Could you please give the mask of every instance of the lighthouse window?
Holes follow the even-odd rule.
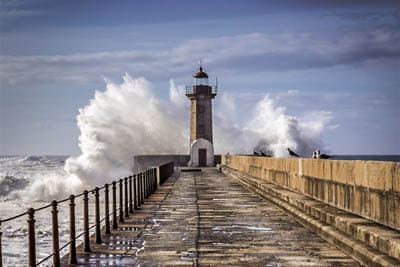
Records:
[[[195,85],[207,85],[208,87],[208,78],[195,78]]]

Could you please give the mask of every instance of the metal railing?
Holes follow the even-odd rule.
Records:
[[[184,87],[186,88],[186,95],[191,95],[196,94],[195,86],[188,86]],[[211,91],[210,89],[209,94],[213,95],[217,95],[218,91],[218,87],[216,86],[208,86],[211,87]]]
[[[0,267],[4,266],[3,265],[1,236],[2,237],[1,224],[7,222],[12,221],[23,216],[27,215],[28,257],[28,265],[31,267],[39,265],[52,258],[54,267],[60,266],[60,251],[69,246],[69,264],[78,264],[77,255],[77,249],[76,240],[83,236],[83,248],[84,252],[91,252],[90,241],[90,230],[95,228],[95,243],[102,244],[101,233],[101,224],[104,220],[104,232],[106,235],[111,234],[110,223],[110,216],[112,216],[112,230],[118,229],[118,222],[124,222],[124,218],[127,218],[144,203],[144,199],[149,197],[157,188],[157,172],[156,168],[152,168],[145,171],[112,182],[100,187],[96,187],[91,190],[86,190],[77,195],[70,195],[69,197],[59,201],[54,200],[49,204],[36,209],[30,208],[25,212],[6,219],[0,220]],[[52,228],[52,253],[38,262],[36,255],[35,221],[35,213],[48,208],[51,208]],[[69,242],[59,248],[59,241],[58,204],[69,201]],[[83,232],[76,236],[75,200],[83,196]],[[89,193],[94,194],[95,200],[95,224],[89,227]],[[100,191],[104,189],[104,217],[100,220]],[[112,211],[110,214],[109,207],[110,203],[109,198],[109,189],[110,185],[112,193]],[[117,183],[119,188],[119,208],[117,209]],[[117,218],[117,211],[119,212],[119,218]]]

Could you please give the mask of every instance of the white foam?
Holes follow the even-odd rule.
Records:
[[[81,156],[68,159],[65,165],[65,169],[73,178],[72,184],[97,185],[129,174],[132,167],[133,155],[148,154],[187,154],[189,150],[189,101],[184,94],[184,87],[175,85],[173,80],[170,81],[169,99],[163,100],[154,94],[150,83],[143,78],[134,79],[126,73],[121,84],[107,82],[107,89],[103,92],[96,91],[95,96],[86,107],[80,109],[77,119],[81,134],[79,139],[81,151]],[[308,155],[317,148],[321,147],[320,135],[332,118],[331,113],[323,111],[313,112],[302,118],[287,115],[284,107],[277,106],[275,100],[267,94],[255,104],[250,117],[246,116],[239,117],[236,103],[241,99],[236,99],[234,94],[223,93],[214,101],[219,101],[214,107],[214,141],[216,153],[245,153],[252,154],[254,148],[277,157],[288,157],[286,149],[289,147],[301,155]]]

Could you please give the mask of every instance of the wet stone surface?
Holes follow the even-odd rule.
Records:
[[[128,227],[103,236],[104,244],[92,246],[93,254],[78,253],[79,263],[89,266],[278,266],[359,266],[354,260],[295,221],[274,205],[244,188],[232,179],[212,169],[203,169],[203,172],[181,172],[168,179],[160,189],[147,199],[140,210],[130,215],[120,227]]]

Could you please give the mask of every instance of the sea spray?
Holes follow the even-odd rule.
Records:
[[[143,154],[187,154],[189,150],[189,101],[184,94],[184,87],[175,85],[171,79],[168,101],[160,99],[154,94],[150,83],[143,78],[134,79],[125,73],[122,84],[107,82],[107,89],[103,92],[96,91],[95,95],[88,105],[79,111],[77,119],[81,134],[79,139],[82,155],[68,159],[65,165],[65,169],[72,177],[79,178],[83,184],[100,184],[129,174],[132,170],[133,156]],[[289,147],[297,151],[300,155],[307,156],[314,150],[322,146],[320,139],[321,134],[332,117],[329,112],[313,111],[313,116],[298,118],[287,115],[285,107],[277,107],[274,99],[267,94],[255,104],[250,118],[245,116],[237,117],[236,102],[241,100],[229,93],[222,93],[216,100],[214,115],[214,141],[216,153],[248,153],[252,154],[254,150],[280,157],[288,156],[285,148]]]
[[[107,81],[106,91],[98,91],[86,107],[80,109],[77,119],[80,132],[79,143],[81,150],[81,155],[67,159],[64,166],[64,159],[58,159],[42,157],[9,157],[0,159],[0,198],[5,199],[27,199],[27,201],[45,201],[61,198],[73,193],[79,193],[85,188],[90,188],[131,174],[134,155],[149,154],[189,154],[189,112],[190,102],[185,95],[185,87],[175,85],[174,81],[170,80],[169,99],[161,99],[156,96],[149,82],[142,78],[134,79],[126,74],[121,85]],[[267,93],[252,103],[250,110],[244,110],[237,107],[243,106],[243,100],[238,95],[222,91],[213,102],[214,145],[216,154],[234,153],[251,154],[256,150],[278,157],[288,157],[286,148],[290,147],[303,157],[309,157],[314,150],[324,148],[320,138],[324,130],[330,128],[329,123],[333,117],[330,112],[310,110],[303,116],[294,117],[287,114],[286,108],[277,105],[277,99]]]
[[[254,149],[256,151],[261,151],[267,154],[277,157],[288,157],[286,149],[290,148],[296,151],[301,157],[309,157],[317,149],[322,149],[323,145],[321,141],[321,134],[333,117],[330,112],[322,111],[314,111],[301,118],[298,118],[285,114],[287,108],[281,107],[277,107],[274,101],[268,94],[263,99],[256,104],[254,116],[244,127],[249,133],[251,133],[257,142]]]
[[[81,133],[79,139],[81,152],[80,156],[68,159],[65,165],[65,170],[72,175],[80,178],[85,183],[94,185],[104,183],[129,174],[132,170],[133,156],[143,154],[160,154],[167,153],[178,154],[187,153],[189,146],[184,122],[178,119],[179,115],[176,110],[182,109],[175,98],[169,101],[163,101],[155,96],[149,82],[143,78],[133,79],[127,73],[123,78],[123,83],[118,85],[108,82],[106,91],[102,92],[96,91],[95,96],[86,107],[80,110],[77,119]]]

